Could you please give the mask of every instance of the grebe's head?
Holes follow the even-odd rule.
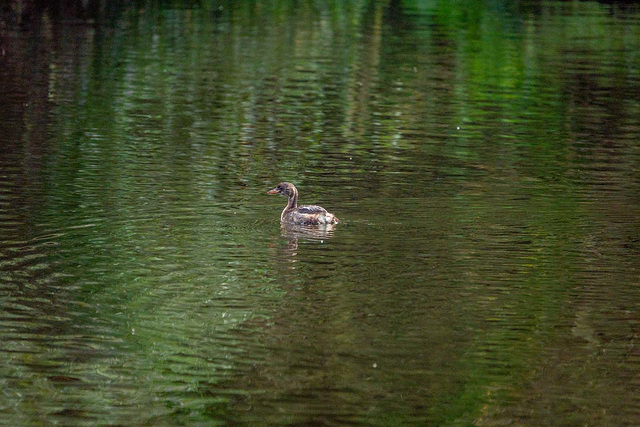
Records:
[[[297,191],[294,185],[288,182],[283,182],[279,184],[275,188],[267,192],[270,194],[278,194],[283,195],[289,197],[297,193]]]

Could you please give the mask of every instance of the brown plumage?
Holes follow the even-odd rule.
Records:
[[[314,225],[337,224],[338,220],[335,216],[322,207],[313,205],[307,206],[297,206],[298,192],[295,186],[288,182],[283,182],[267,193],[272,194],[279,194],[288,197],[288,202],[281,215],[281,222],[289,224],[302,225]]]

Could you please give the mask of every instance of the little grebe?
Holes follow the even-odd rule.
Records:
[[[288,197],[288,203],[282,212],[280,220],[284,223],[300,225],[314,225],[337,224],[339,220],[325,209],[319,206],[297,206],[298,192],[295,186],[288,182],[283,182],[267,193],[272,194],[280,194]]]

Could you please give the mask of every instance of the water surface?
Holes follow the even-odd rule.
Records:
[[[122,424],[239,423],[401,424],[635,424],[640,407],[640,286],[640,9],[634,5],[587,2],[342,2],[213,2],[130,4],[88,2],[86,7],[11,5],[0,14],[0,384],[0,423]],[[329,231],[281,228],[278,218],[286,200],[265,193],[284,179],[297,184],[302,203],[323,205],[341,219],[339,226]]]

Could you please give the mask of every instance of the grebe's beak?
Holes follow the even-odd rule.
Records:
[[[276,194],[280,192],[278,190],[277,187],[267,192],[269,194]]]

